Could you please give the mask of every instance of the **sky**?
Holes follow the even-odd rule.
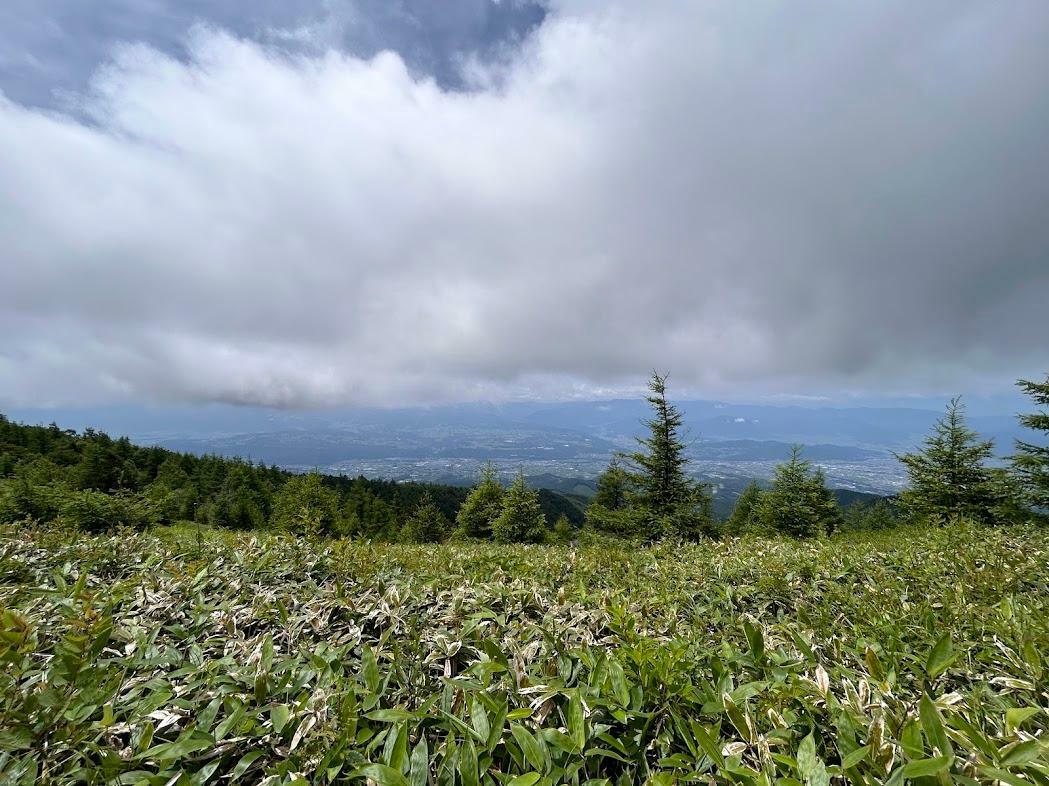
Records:
[[[683,396],[794,400],[1006,392],[1017,377],[1049,373],[1049,5],[1044,0],[884,2],[593,2],[276,0],[8,0],[0,6],[0,407],[160,402],[245,404],[297,408],[510,399],[603,397],[636,390],[653,368],[666,371]]]

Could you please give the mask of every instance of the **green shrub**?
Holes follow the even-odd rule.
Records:
[[[81,530],[92,532],[100,532],[121,527],[142,528],[156,521],[147,502],[140,495],[126,494],[109,494],[92,490],[69,491],[61,501],[60,515],[63,521]]]

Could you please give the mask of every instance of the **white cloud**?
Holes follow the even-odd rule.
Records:
[[[0,404],[121,397],[309,404],[463,399],[509,395],[566,395],[635,381],[653,367],[672,370],[676,383],[715,391],[960,385],[998,374],[1008,377],[1044,360],[1049,247],[1049,97],[1042,83],[1049,66],[1049,6],[1034,0],[1009,4],[891,2],[862,7],[831,4],[565,4],[548,18],[508,66],[471,65],[476,91],[452,93],[413,75],[389,52],[367,61],[343,54],[291,57],[212,28],[195,31],[184,63],[142,46],[122,48],[82,99],[83,120],[0,102]]]

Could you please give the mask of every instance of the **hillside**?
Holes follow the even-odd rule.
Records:
[[[318,783],[492,786],[559,784],[907,783],[1039,784],[1046,778],[1045,652],[1049,651],[1049,543],[1045,529],[918,528],[805,542],[754,538],[640,549],[607,543],[583,548],[487,545],[399,546],[179,528],[107,537],[0,526],[0,658],[0,773],[8,783]]]

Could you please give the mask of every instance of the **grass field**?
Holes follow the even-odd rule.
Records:
[[[177,529],[93,537],[53,530],[0,530],[0,689],[0,783],[182,784],[376,782],[380,784],[737,783],[964,783],[1049,784],[1049,531],[1032,529],[973,529],[961,524],[949,529],[892,531],[809,542],[749,539],[637,549],[604,544],[582,547],[394,546]]]

